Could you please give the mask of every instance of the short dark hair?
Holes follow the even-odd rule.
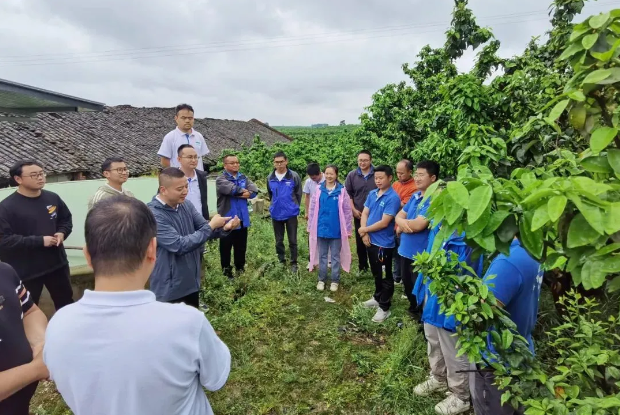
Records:
[[[174,178],[184,178],[185,174],[179,168],[173,167],[169,167],[164,169],[159,173],[159,185],[161,186],[163,185],[163,181],[168,180]]]
[[[413,171],[414,167],[414,166],[413,162],[407,159],[403,159],[398,163],[404,163],[408,171]]]
[[[329,168],[333,169],[336,175],[338,175],[339,170],[337,166],[334,164],[327,164],[329,165],[325,166],[324,171],[325,171]]]
[[[320,167],[318,163],[310,163],[307,165],[306,172],[308,176],[316,176],[321,174],[321,172]]]
[[[179,112],[183,110],[188,110],[194,113],[194,110],[192,106],[188,104],[184,103],[177,105],[175,109],[175,115],[178,115]]]
[[[229,154],[225,154],[222,158],[222,162],[225,162],[227,158],[231,157],[235,157],[238,158],[238,156],[236,154],[228,153]]]
[[[182,144],[182,145],[178,147],[177,151],[177,155],[181,156],[180,155],[184,149],[189,148],[195,148],[191,145],[189,144]]]
[[[287,156],[286,155],[283,151],[279,151],[274,154],[273,158],[275,161],[275,158],[282,157],[286,160],[288,160]]]
[[[393,168],[387,165],[380,165],[376,167],[375,166],[374,172],[383,172],[387,175],[385,176],[393,176]]]
[[[123,195],[117,195],[100,201],[88,212],[85,222],[85,241],[95,275],[127,274],[136,271],[143,262],[150,242],[156,236],[157,228],[155,218],[147,206],[142,202],[134,198]]]
[[[429,175],[429,176],[433,176],[434,175],[437,179],[439,178],[440,168],[439,164],[434,161],[430,160],[425,160],[419,162],[416,167],[417,168],[425,169]]]
[[[110,157],[105,159],[101,166],[101,169],[102,173],[106,171],[110,170],[112,163],[124,163],[125,161],[120,157],[114,156],[116,157]]]
[[[16,186],[19,184],[14,180],[15,176],[21,176],[23,172],[23,167],[35,165],[43,169],[42,164],[37,161],[30,159],[23,159],[14,163],[9,170],[10,180],[9,179],[11,186]]]
[[[366,154],[367,155],[372,159],[372,156],[370,151],[368,150],[362,149],[364,150],[362,150],[357,153],[357,157],[358,156],[362,154]]]

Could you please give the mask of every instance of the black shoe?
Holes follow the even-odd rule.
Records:
[[[298,272],[298,265],[296,264],[292,264],[291,267],[291,273],[293,274],[297,274]]]
[[[407,311],[408,316],[413,320],[417,322],[420,322],[421,320],[421,315],[416,311],[409,309]]]

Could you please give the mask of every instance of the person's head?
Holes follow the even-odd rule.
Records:
[[[238,173],[240,169],[240,164],[239,160],[237,156],[233,154],[228,154],[223,157],[223,161],[224,169],[228,172],[234,174]]]
[[[159,175],[159,195],[168,205],[173,206],[183,203],[188,193],[188,182],[186,176],[179,168],[170,167],[162,170]]]
[[[386,190],[391,186],[393,175],[393,171],[391,167],[386,165],[381,165],[374,168],[374,178],[376,186],[381,190]]]
[[[118,157],[110,157],[105,160],[102,164],[101,168],[103,176],[107,179],[109,183],[114,184],[121,185],[128,180],[129,172],[125,162],[122,158]]]
[[[186,170],[193,170],[197,168],[198,162],[199,157],[193,146],[189,144],[183,144],[177,149],[178,160],[182,168]]]
[[[123,276],[134,275],[146,282],[154,267],[156,258],[156,222],[154,216],[146,205],[137,199],[121,195],[117,195],[100,201],[88,212],[85,222],[85,242],[84,253],[87,261],[94,271],[95,278],[106,277],[123,278]]]
[[[399,162],[396,167],[396,173],[397,177],[400,182],[405,182],[409,181],[412,177],[413,173],[413,163],[409,160],[404,159]]]
[[[358,153],[357,157],[358,167],[363,171],[370,169],[372,162],[372,158],[371,153],[367,150],[362,150]]]
[[[311,180],[318,183],[320,182],[322,177],[320,167],[317,163],[310,163],[307,165],[306,172],[308,176],[309,176]]]
[[[40,190],[45,186],[46,180],[46,174],[42,166],[39,162],[32,160],[21,160],[13,164],[9,171],[11,182],[11,184],[22,187],[27,190],[32,191]]]
[[[335,164],[330,164],[325,167],[324,173],[325,175],[325,179],[328,184],[332,184],[337,181],[338,177],[338,168]]]
[[[281,151],[278,152],[273,155],[273,162],[275,170],[279,172],[280,173],[284,173],[287,169],[288,163],[288,159],[285,153]]]
[[[193,128],[194,122],[194,110],[192,106],[187,104],[178,104],[175,109],[175,121],[177,125],[180,130],[185,132],[189,131]]]
[[[425,160],[418,163],[416,167],[416,172],[414,177],[418,190],[425,190],[433,183],[437,180],[439,175],[440,169],[438,163],[429,160]]]

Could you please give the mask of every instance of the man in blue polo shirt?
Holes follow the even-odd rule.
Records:
[[[377,189],[371,191],[366,199],[361,217],[361,225],[358,231],[367,249],[370,268],[375,280],[375,291],[373,297],[362,304],[368,308],[377,308],[377,312],[371,321],[381,323],[390,315],[389,311],[394,290],[394,282],[392,274],[392,259],[395,241],[394,218],[400,210],[400,198],[391,186],[393,171],[390,166],[382,165],[375,168],[374,173],[374,179]],[[385,275],[383,270],[385,265]]]
[[[536,323],[541,286],[543,278],[542,270],[538,262],[530,256],[522,246],[519,240],[515,238],[511,245],[509,256],[499,255],[491,264],[485,275],[484,280],[486,285],[509,314],[516,326],[518,331],[530,344],[530,349],[534,354],[534,345],[532,337],[532,332]],[[494,374],[490,372],[474,372],[474,380],[469,382],[476,415],[509,415],[521,413],[508,404],[501,406],[501,399],[502,393],[494,383]],[[494,274],[493,280],[488,278]],[[492,343],[488,348],[493,349]]]
[[[405,294],[409,302],[408,314],[415,320],[419,320],[420,314],[419,302],[413,293],[413,287],[418,274],[413,272],[413,260],[414,256],[425,250],[428,244],[429,232],[429,222],[425,217],[430,204],[430,198],[423,201],[426,189],[438,179],[440,167],[435,161],[422,161],[417,164],[414,178],[418,191],[414,193],[409,201],[398,214],[396,218],[397,231],[400,235],[400,242],[398,253],[401,257],[401,276]]]

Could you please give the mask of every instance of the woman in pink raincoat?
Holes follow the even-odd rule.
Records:
[[[351,235],[352,229],[352,212],[348,193],[342,184],[338,182],[338,168],[334,165],[327,165],[324,170],[325,180],[316,191],[311,199],[309,211],[308,228],[310,247],[310,260],[308,268],[311,272],[317,264],[319,268],[319,280],[316,288],[322,292],[325,288],[325,282],[327,278],[328,258],[328,252],[331,252],[331,283],[330,290],[334,292],[338,290],[340,278],[340,267],[349,273],[351,262],[351,253],[348,239]]]

